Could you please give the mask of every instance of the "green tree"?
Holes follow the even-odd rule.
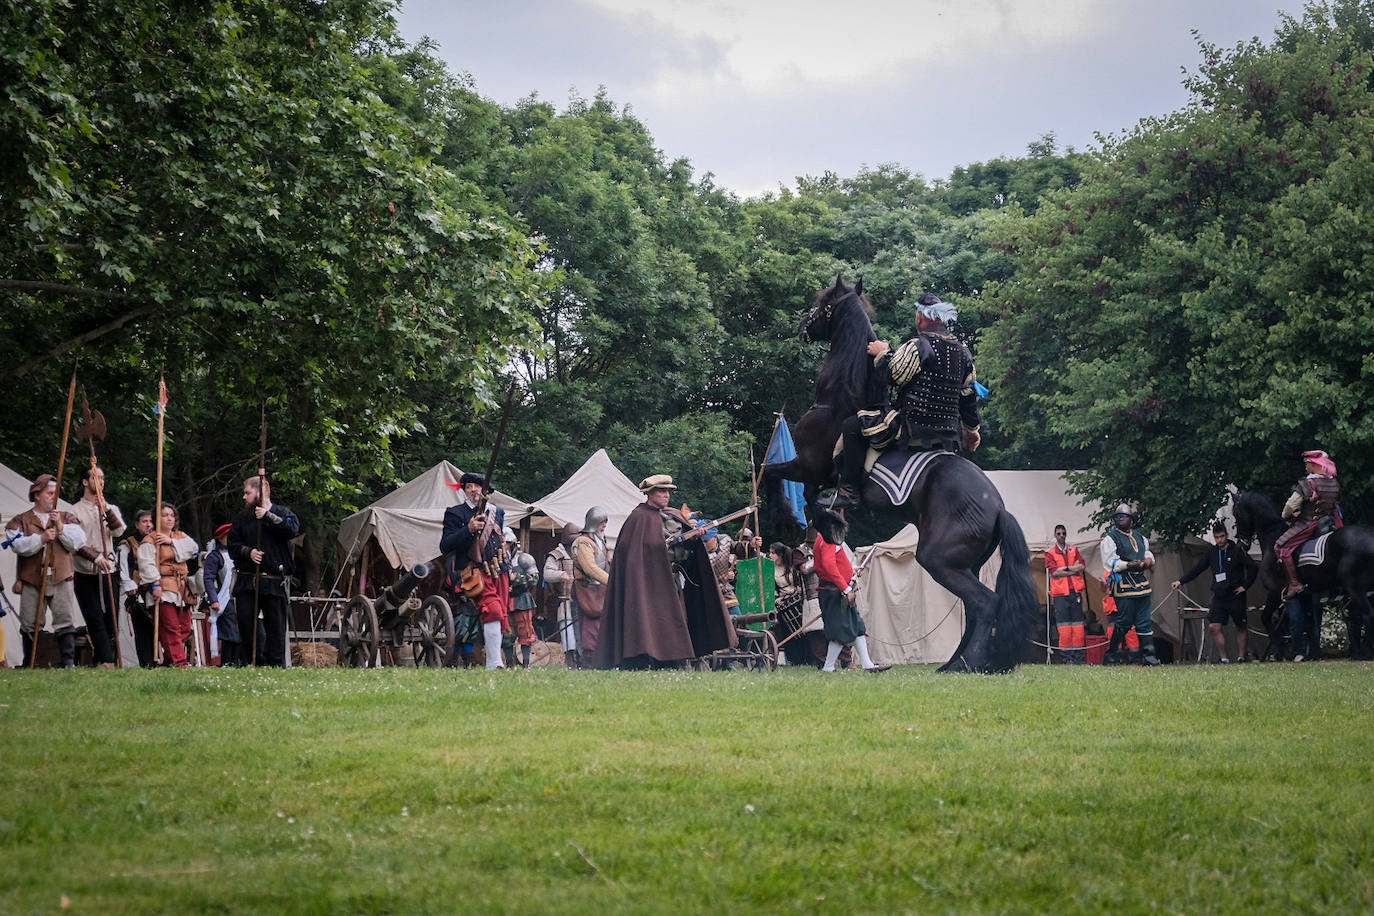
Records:
[[[999,391],[996,411],[1020,448],[1046,430],[1077,466],[1088,468],[1076,481],[1081,492],[1112,505],[1124,499],[1139,502],[1154,529],[1172,539],[1201,530],[1224,498],[1227,483],[1263,486],[1273,494],[1300,474],[1299,452],[1323,446],[1340,461],[1350,509],[1369,508],[1368,460],[1374,425],[1359,407],[1374,395],[1366,341],[1371,328],[1370,150],[1374,148],[1371,87],[1374,7],[1367,3],[1309,4],[1301,20],[1285,18],[1273,43],[1251,42],[1226,50],[1199,41],[1204,65],[1187,81],[1193,104],[1169,117],[1144,121],[1128,135],[1111,141],[1085,170],[1080,187],[1051,193],[1034,213],[1014,206],[992,222],[986,238],[1016,259],[1016,274],[990,289],[986,306],[999,319],[985,330],[981,365]]]
[[[363,0],[330,4],[202,3],[185,9],[131,0],[7,4],[0,53],[8,101],[1,113],[0,289],[7,298],[0,320],[0,357],[17,370],[12,397],[0,406],[7,429],[39,428],[32,439],[5,441],[3,457],[26,469],[41,468],[56,450],[60,396],[72,356],[79,355],[96,405],[123,415],[114,452],[149,478],[153,430],[147,411],[162,366],[172,393],[169,494],[206,515],[230,510],[237,478],[255,467],[258,410],[265,401],[271,418],[272,469],[283,493],[312,513],[331,515],[368,492],[370,481],[392,480],[391,445],[423,428],[411,386],[424,378],[442,378],[452,403],[469,404],[492,398],[498,374],[517,345],[536,342],[531,314],[545,283],[535,242],[459,176],[435,163],[439,133],[417,73],[436,72],[397,40],[389,3]]]

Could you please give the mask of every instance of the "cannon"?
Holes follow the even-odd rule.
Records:
[[[749,670],[775,670],[777,666],[778,646],[776,638],[768,627],[777,621],[777,612],[770,611],[765,613],[733,614],[730,618],[738,639],[736,648],[719,650],[703,658],[704,668],[711,670],[742,668]],[[761,630],[752,628],[762,624]]]
[[[423,599],[413,593],[430,572],[430,564],[420,563],[411,568],[394,584],[386,588],[374,600],[359,594],[348,601],[340,618],[339,662],[341,666],[362,668],[380,666],[384,655],[395,661],[413,661],[414,666],[442,667],[453,650],[455,635],[453,616],[448,602],[436,594]]]

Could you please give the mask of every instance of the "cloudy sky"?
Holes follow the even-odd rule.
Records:
[[[1300,14],[1300,0],[832,0],[406,0],[397,18],[407,40],[431,36],[454,71],[470,73],[480,94],[508,105],[532,93],[562,108],[571,96],[592,97],[603,85],[615,103],[630,106],[668,158],[689,157],[697,174],[714,173],[717,183],[748,196],[830,170],[848,178],[864,166],[894,162],[930,178],[944,177],[961,164],[1024,154],[1027,144],[1052,131],[1062,147],[1095,147],[1095,134],[1123,132],[1143,117],[1168,113],[1186,104],[1181,75],[1200,61],[1192,31],[1225,48],[1255,36],[1270,40],[1283,12]]]

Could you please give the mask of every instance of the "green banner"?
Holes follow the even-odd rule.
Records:
[[[775,608],[775,594],[774,563],[771,558],[739,560],[736,564],[736,596],[740,602],[739,613],[744,614],[771,613]],[[750,629],[763,630],[764,624],[751,625]]]

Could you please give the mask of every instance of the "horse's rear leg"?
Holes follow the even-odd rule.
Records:
[[[937,669],[942,672],[965,672],[990,673],[993,669],[990,641],[995,617],[995,592],[982,583],[971,570],[943,566],[928,558],[921,562],[937,583],[955,595],[963,602],[965,610],[964,635],[950,660]]]

